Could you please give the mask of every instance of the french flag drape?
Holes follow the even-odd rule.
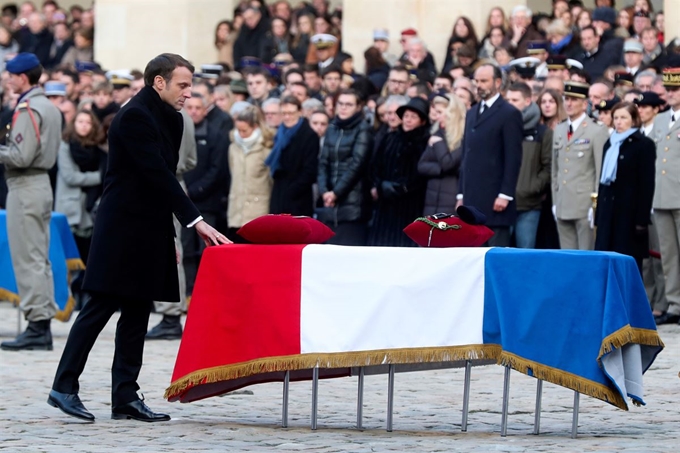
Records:
[[[571,388],[626,409],[626,396],[642,404],[642,376],[662,347],[635,263],[631,258],[607,253],[475,248],[444,249],[283,245],[279,246],[233,245],[209,248],[204,253],[170,387],[165,396],[172,401],[190,402],[255,383],[282,380],[286,370],[293,380],[310,379],[312,368],[320,368],[322,377],[349,376],[351,367],[391,364],[424,364],[467,360],[496,362],[548,381]]]

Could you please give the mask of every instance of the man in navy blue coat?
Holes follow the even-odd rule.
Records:
[[[474,206],[487,216],[487,226],[496,233],[488,242],[488,246],[510,246],[510,227],[516,223],[516,205],[514,199],[522,157],[523,123],[521,113],[500,96],[500,89],[502,82],[502,74],[499,67],[490,64],[486,64],[479,67],[475,72],[474,78],[480,103],[467,112],[464,138],[462,143],[463,159],[461,168],[458,199],[458,205]]]
[[[142,363],[144,340],[153,301],[179,302],[179,291],[173,213],[184,226],[194,227],[207,245],[229,243],[228,239],[204,221],[198,210],[187,196],[175,176],[183,130],[183,121],[179,111],[191,94],[193,66],[179,55],[163,54],[150,61],[144,72],[145,87],[118,112],[110,128],[108,164],[103,193],[96,217],[84,287],[93,297],[83,308],[71,329],[48,400],[49,404],[72,416],[88,421],[94,421],[94,417],[84,406],[78,397],[79,377],[85,366],[88,355],[99,334],[114,313],[120,310],[112,369],[112,418],[152,422],[169,420],[170,416],[152,412],[137,396],[137,381]]]

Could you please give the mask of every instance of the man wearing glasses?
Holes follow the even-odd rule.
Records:
[[[387,95],[405,95],[408,89],[411,85],[410,75],[408,70],[403,66],[398,66],[391,69],[389,75],[387,86]]]

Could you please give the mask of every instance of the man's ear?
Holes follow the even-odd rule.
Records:
[[[154,77],[154,87],[158,88],[156,89],[162,90],[165,88],[166,82],[164,78],[162,76],[158,75]]]

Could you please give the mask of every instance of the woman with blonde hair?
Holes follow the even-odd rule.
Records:
[[[424,215],[430,215],[442,212],[454,213],[457,200],[459,172],[462,159],[461,144],[465,127],[466,107],[457,96],[451,95],[447,107],[439,116],[439,130],[430,138],[427,146],[418,163],[418,172],[428,178],[425,199]]]
[[[235,115],[235,127],[231,135],[232,141],[228,151],[228,157],[231,179],[227,217],[228,227],[228,237],[237,242],[243,242],[236,234],[237,229],[256,218],[269,213],[271,193],[273,184],[269,169],[264,162],[271,152],[273,144],[273,132],[265,125],[264,116],[256,106],[248,106]]]
[[[554,130],[555,126],[566,119],[567,117],[562,96],[556,91],[552,89],[545,89],[539,96],[537,102],[541,112],[541,123],[545,125],[552,130]]]

